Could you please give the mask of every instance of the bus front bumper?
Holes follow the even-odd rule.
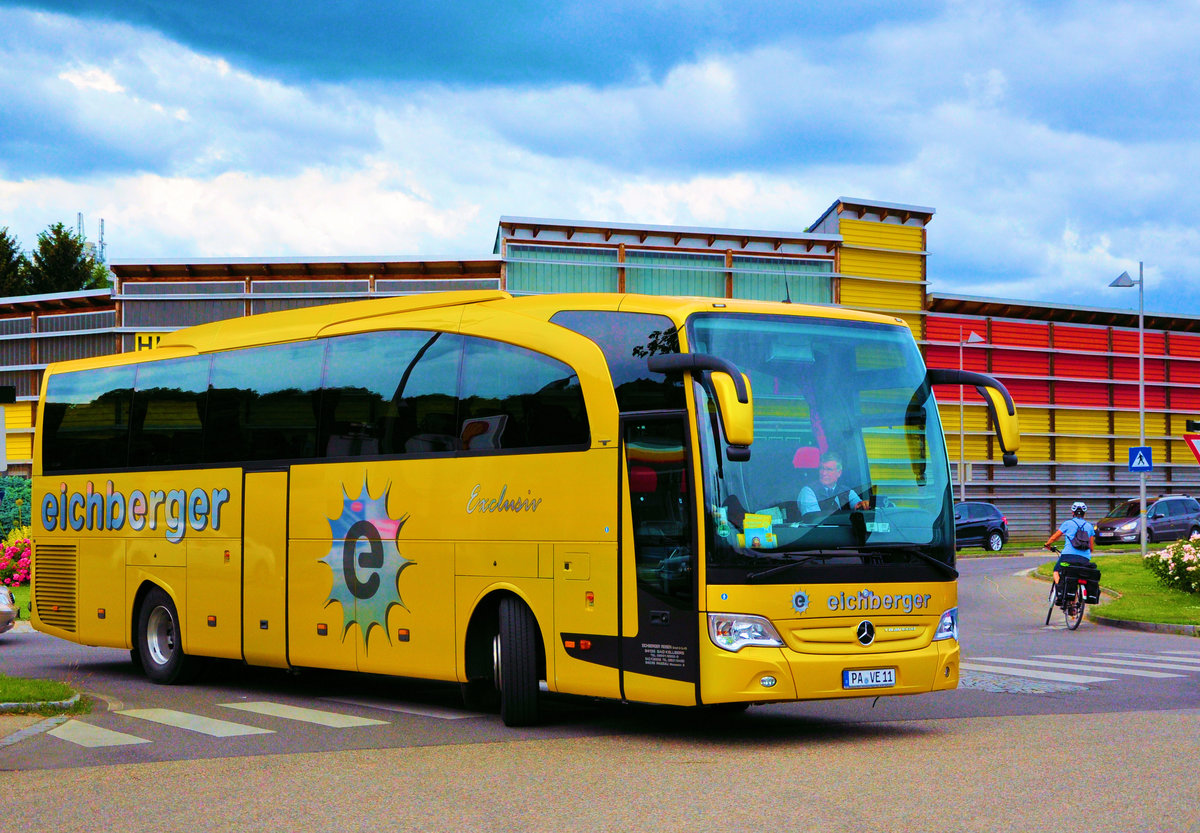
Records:
[[[823,654],[802,654],[788,648],[748,647],[734,653],[706,642],[701,654],[701,699],[706,704],[737,702],[765,702],[915,694],[956,689],[959,677],[959,642],[955,639],[943,639],[916,649],[855,655],[851,653]]]

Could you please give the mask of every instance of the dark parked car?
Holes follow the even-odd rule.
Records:
[[[1167,495],[1154,498],[1146,498],[1147,542],[1172,541],[1187,538],[1200,532],[1200,502],[1188,495]],[[1138,542],[1140,537],[1139,518],[1139,499],[1125,500],[1096,523],[1096,544],[1101,545]]]
[[[990,551],[999,551],[1007,541],[1009,536],[1006,518],[995,505],[983,502],[964,502],[955,504],[956,549],[972,546],[979,546]]]

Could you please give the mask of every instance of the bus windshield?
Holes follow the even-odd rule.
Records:
[[[716,406],[705,381],[696,382],[710,582],[858,580],[866,564],[896,580],[954,576],[952,500],[946,451],[938,414],[919,351],[907,328],[877,323],[769,315],[699,314],[689,320],[690,351],[726,358],[751,379],[754,411],[754,437],[749,461],[733,462],[726,457]]]

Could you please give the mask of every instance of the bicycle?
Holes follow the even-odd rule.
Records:
[[[1068,630],[1076,630],[1082,621],[1089,596],[1089,583],[1094,581],[1098,592],[1100,571],[1093,566],[1063,564],[1055,566],[1060,579],[1052,583],[1049,593],[1049,606],[1044,624],[1049,625],[1055,607],[1062,608]],[[1057,555],[1061,550],[1052,546],[1043,546]]]

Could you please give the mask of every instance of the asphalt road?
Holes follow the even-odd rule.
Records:
[[[607,830],[763,827],[914,830],[1048,829],[1070,823],[1096,830],[1200,830],[1200,802],[1195,801],[1195,762],[1200,759],[1200,640],[1112,629],[1086,622],[1076,633],[1044,623],[1046,586],[1021,575],[1039,557],[962,560],[960,603],[964,663],[1003,671],[965,671],[959,691],[918,697],[754,707],[741,717],[553,698],[547,725],[527,730],[506,730],[495,716],[464,712],[449,686],[328,674],[289,675],[224,665],[193,688],[153,687],[134,672],[125,653],[82,648],[34,634],[6,635],[0,648],[6,672],[65,678],[102,697],[106,705],[78,722],[138,738],[121,746],[81,747],[45,730],[0,747],[0,784],[22,800],[7,804],[6,819],[15,829],[160,829],[167,824],[213,829]],[[146,719],[149,708],[167,708],[261,731],[215,738]],[[327,727],[243,708],[265,704],[308,707],[367,723]],[[1149,670],[1143,662],[1185,670]]]

